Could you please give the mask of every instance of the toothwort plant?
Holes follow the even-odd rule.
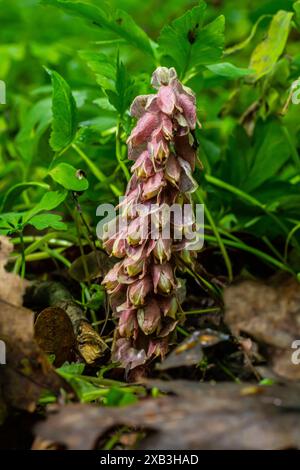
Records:
[[[103,283],[109,295],[114,317],[118,320],[113,346],[112,359],[121,363],[123,367],[130,369],[142,364],[152,357],[165,355],[177,324],[185,319],[180,305],[184,299],[184,282],[176,276],[177,272],[194,263],[195,253],[186,234],[196,224],[192,210],[179,221],[168,209],[174,205],[182,207],[188,204],[192,207],[191,194],[197,186],[192,176],[196,160],[196,143],[193,132],[197,124],[195,97],[193,92],[179,81],[174,68],[159,67],[153,74],[151,83],[158,93],[136,97],[129,111],[138,121],[128,140],[128,157],[135,162],[131,169],[133,174],[127,188],[125,197],[118,206],[119,214],[114,221],[115,227],[113,234],[108,229],[103,236],[103,245],[109,254],[120,259],[104,278]],[[129,221],[126,225],[119,222],[125,218]],[[171,230],[163,230],[167,225],[171,226]]]

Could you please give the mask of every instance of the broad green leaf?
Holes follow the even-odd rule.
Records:
[[[77,127],[76,110],[76,104],[68,84],[57,72],[47,69],[47,71],[51,77],[53,90],[52,103],[52,131],[50,140],[50,144],[53,150],[57,152],[62,150],[71,144],[76,132]]]
[[[121,116],[127,110],[134,97],[134,82],[128,73],[123,63],[122,63],[117,56],[117,60],[114,64],[110,58],[103,54],[87,51],[82,51],[80,54],[83,59],[87,62],[87,64],[95,74],[97,82],[106,94],[110,103],[118,112]]]
[[[35,103],[31,108],[26,115],[26,119],[16,137],[16,144],[19,152],[26,164],[29,165],[34,157],[40,139],[51,123],[52,112],[51,109],[51,98],[46,98]]]
[[[296,22],[299,30],[300,28],[300,0],[298,0],[294,3],[293,7],[296,15],[295,16]]]
[[[144,52],[152,56],[154,55],[154,47],[152,46],[152,42],[147,35],[134,21],[129,14],[122,10],[117,10],[113,13],[109,12],[107,6],[102,2],[101,8],[95,5],[79,2],[74,2],[62,0],[43,0],[42,4],[52,5],[58,7],[71,14],[86,20],[94,26],[98,26],[100,28],[104,28],[116,34]]]
[[[92,102],[95,104],[102,110],[107,111],[114,111],[114,108],[110,103],[107,97],[100,97],[102,98],[97,98]]]
[[[106,406],[125,406],[136,403],[138,399],[132,392],[115,387],[112,387],[105,398],[104,402]]]
[[[197,66],[211,64],[216,62],[221,58],[224,44],[224,29],[225,21],[222,15],[207,25],[203,26],[205,16],[206,4],[203,0],[200,0],[199,5],[188,11],[182,16],[173,21],[170,25],[165,26],[162,30],[159,37],[159,51],[162,56],[171,57],[178,72],[181,78],[184,78],[189,71]]]
[[[116,71],[116,67],[114,62],[105,54],[92,51],[80,51],[79,55],[87,64],[89,68],[93,71],[96,76],[97,83],[105,90],[110,90],[115,91]]]
[[[67,230],[67,225],[63,222],[62,221],[62,216],[56,214],[46,213],[44,214],[40,214],[32,217],[28,223],[33,226],[38,230],[43,230],[47,228],[51,228],[55,230]]]
[[[66,362],[60,367],[56,369],[57,373],[66,379],[71,377],[75,375],[75,376],[79,376],[83,374],[85,368],[85,364],[79,363],[70,363]]]
[[[0,207],[0,213],[10,208],[13,204],[18,196],[24,191],[30,188],[36,187],[37,188],[49,189],[49,185],[45,183],[39,182],[27,182],[25,183],[18,183],[10,188],[9,189],[5,194],[1,204]]]
[[[293,13],[281,10],[276,13],[271,22],[266,38],[256,47],[252,54],[250,61],[249,68],[255,71],[253,78],[257,80],[272,71],[272,69],[283,52],[285,48],[289,33]]]
[[[66,189],[73,191],[85,191],[89,185],[88,181],[85,177],[80,174],[78,174],[78,170],[71,165],[67,163],[62,162],[57,165],[50,170],[49,173],[53,180],[58,183]]]
[[[45,193],[41,200],[35,205],[35,207],[26,213],[23,218],[23,222],[26,223],[34,216],[44,211],[49,211],[54,209],[60,205],[65,199],[67,195],[67,191],[66,190],[62,191],[52,191]]]
[[[236,67],[236,66],[230,63],[224,62],[225,63],[221,63],[208,65],[205,67],[216,75],[219,75],[230,79],[234,79],[243,77],[248,75],[252,73],[252,71],[248,69]]]

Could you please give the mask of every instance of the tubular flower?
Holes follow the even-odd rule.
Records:
[[[114,317],[118,320],[113,347],[113,360],[120,362],[124,368],[133,368],[144,363],[151,357],[164,355],[167,351],[169,339],[177,324],[183,317],[180,305],[184,299],[183,290],[183,283],[175,274],[186,265],[193,263],[195,252],[190,249],[189,240],[184,234],[187,225],[190,231],[195,223],[193,211],[178,221],[169,209],[175,205],[181,209],[187,204],[191,206],[191,194],[197,187],[192,175],[196,160],[196,143],[192,134],[197,122],[195,97],[192,91],[180,83],[174,68],[160,67],[154,72],[151,83],[158,93],[136,97],[131,107],[131,115],[138,120],[127,141],[129,159],[134,161],[131,170],[133,174],[126,191],[125,197],[118,206],[119,214],[114,221],[117,226],[110,235],[106,232],[103,238],[103,245],[109,254],[120,259],[103,280],[103,284],[107,290]],[[124,217],[127,221],[126,225],[119,223]]]

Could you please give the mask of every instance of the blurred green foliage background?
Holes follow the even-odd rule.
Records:
[[[208,0],[205,19],[199,10],[188,13],[198,2],[183,0],[150,1],[122,0],[85,2],[102,9],[109,20],[105,26],[87,14],[88,20],[71,15],[64,1],[0,0],[0,79],[6,82],[8,103],[0,106],[0,230],[4,233],[15,237],[14,269],[24,272],[28,262],[49,257],[49,233],[57,238],[56,230],[61,230],[61,239],[69,239],[73,243],[81,237],[89,243],[85,225],[78,227],[74,213],[79,198],[81,209],[93,233],[96,225],[95,209],[100,202],[116,202],[117,196],[124,193],[130,165],[126,158],[126,139],[134,123],[128,113],[130,102],[138,94],[151,92],[150,81],[151,74],[157,65],[175,66],[187,86],[193,88],[197,95],[198,116],[203,128],[196,131],[200,145],[199,154],[205,170],[195,170],[199,188],[194,201],[206,201],[207,247],[213,248],[225,274],[232,278],[236,253],[245,252],[264,261],[270,266],[297,274],[300,269],[300,175],[300,129],[299,106],[292,103],[291,86],[300,76],[300,1],[286,0]],[[146,34],[142,34],[132,23],[125,25],[125,34],[118,9],[125,11]],[[81,168],[87,176],[79,187],[69,173]],[[32,246],[32,236],[39,236],[42,242]],[[176,24],[176,19],[182,15],[191,15]],[[222,28],[223,19],[219,15],[225,16],[225,35]],[[198,27],[197,14],[204,23]],[[172,32],[167,26],[174,20]]]

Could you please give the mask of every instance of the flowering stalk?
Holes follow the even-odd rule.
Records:
[[[103,283],[109,295],[113,314],[118,319],[113,348],[113,360],[120,362],[125,368],[133,368],[144,363],[151,357],[166,355],[170,337],[182,315],[180,306],[184,298],[183,282],[176,277],[177,269],[191,262],[195,252],[189,250],[185,230],[187,226],[194,226],[193,214],[183,220],[181,224],[172,219],[172,229],[168,235],[164,232],[167,209],[175,204],[191,204],[191,192],[197,188],[192,176],[195,167],[196,147],[192,132],[196,126],[196,114],[195,97],[192,91],[179,82],[174,68],[160,67],[154,72],[151,83],[158,93],[136,97],[129,111],[138,121],[128,140],[128,156],[134,163],[131,169],[133,174],[128,184],[124,199],[119,206],[119,215],[114,222],[118,222],[113,234],[107,232],[103,237],[103,244],[109,254],[120,259],[104,278]],[[128,222],[126,225],[120,223],[125,217]]]

